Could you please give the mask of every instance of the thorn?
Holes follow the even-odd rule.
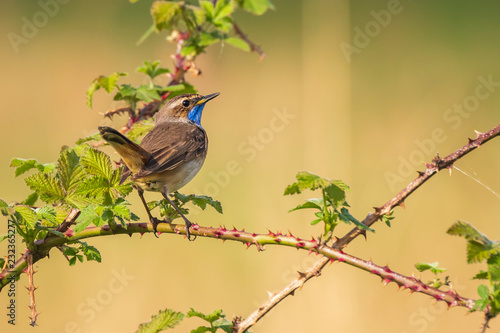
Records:
[[[420,171],[417,171],[417,172],[419,176],[420,177],[424,176],[424,172]]]
[[[276,294],[270,291],[266,290],[267,293],[269,298],[271,298],[275,296]]]
[[[473,131],[476,133],[478,139],[481,135],[482,135],[484,134],[476,130]]]
[[[468,143],[471,144],[475,141],[476,140],[474,140],[470,138],[468,138]]]
[[[375,211],[376,214],[380,214],[380,213],[382,209],[381,207],[373,207]]]
[[[404,201],[401,201],[399,204],[399,206],[405,210],[406,209]]]
[[[428,170],[429,169],[432,168],[432,165],[425,162],[424,163],[424,164]]]
[[[367,235],[366,230],[362,229],[364,230],[360,230],[360,235],[364,236],[366,242],[367,238]]]
[[[299,274],[299,278],[301,279],[306,278],[306,273],[298,271],[296,272]]]

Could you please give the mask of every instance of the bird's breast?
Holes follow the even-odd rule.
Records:
[[[186,162],[171,170],[168,170],[142,178],[134,180],[135,183],[145,190],[150,191],[161,191],[165,186],[170,194],[180,189],[193,179],[195,175],[200,171],[205,159],[205,154],[196,158]]]

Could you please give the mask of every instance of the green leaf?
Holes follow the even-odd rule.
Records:
[[[89,261],[94,261],[101,262],[101,255],[99,251],[93,246],[91,246],[84,242],[82,242],[81,245],[80,249],[85,256],[88,262]]]
[[[57,162],[58,174],[61,181],[62,186],[66,191],[70,191],[74,189],[79,186],[79,183],[83,180],[85,176],[83,167],[80,164],[80,157],[76,154],[74,150],[70,149],[66,149],[61,153],[59,158]]]
[[[38,195],[35,191],[34,193],[32,193],[21,203],[28,206],[34,206],[36,202],[38,199]]]
[[[480,262],[487,259],[492,255],[498,253],[500,249],[496,247],[490,245],[486,245],[482,243],[474,241],[469,241],[467,245],[467,262],[470,263]]]
[[[176,326],[183,320],[184,316],[181,312],[176,312],[170,309],[166,309],[164,310],[160,310],[158,314],[151,317],[151,321],[139,325],[137,333],[155,333],[164,330],[172,328]]]
[[[222,329],[224,332],[229,333],[233,332],[232,327],[233,329],[233,323],[224,318],[222,318],[213,322],[213,327],[217,329]],[[249,333],[248,331],[245,332]]]
[[[156,31],[160,31],[165,29],[170,30],[173,22],[176,17],[180,12],[180,4],[175,2],[169,1],[155,1],[151,8],[151,13],[153,17],[154,22]]]
[[[6,202],[1,199],[0,200],[0,211],[4,216],[13,214],[13,210]]]
[[[86,137],[78,139],[76,142],[77,145],[80,145],[87,142],[92,141],[98,141],[102,140],[102,139],[99,132],[97,132],[95,133],[90,135]]]
[[[224,41],[229,44],[244,51],[249,52],[250,52],[251,49],[248,43],[242,39],[241,38],[237,38],[229,37],[231,38],[226,38]]]
[[[453,225],[448,229],[447,233],[451,235],[455,235],[463,237],[470,241],[475,241],[481,243],[485,245],[490,245],[493,243],[485,235],[480,232],[470,224],[462,221],[459,221]]]
[[[101,75],[92,81],[90,86],[87,91],[87,104],[89,108],[92,108],[92,102],[94,93],[101,88],[105,90],[110,94],[116,86],[120,76],[125,76],[128,74],[119,72],[115,72],[109,76],[105,76]]]
[[[303,204],[301,204],[296,207],[289,210],[289,212],[291,212],[302,209],[314,208],[317,209],[322,210],[323,203],[323,199],[319,198],[314,198],[310,199],[307,199],[305,203]]]
[[[467,246],[467,259],[468,263],[479,262],[499,253],[500,251],[500,243],[497,241],[493,241],[479,231],[471,225],[463,221],[459,221],[448,229],[447,233],[451,235],[457,235],[463,237],[468,241]]]
[[[95,212],[96,206],[94,205],[89,205],[89,206],[81,210],[81,214],[80,215],[76,221],[77,223],[74,229],[75,233],[81,232],[82,231],[91,224],[95,225],[96,226],[100,226],[104,224],[104,220],[103,222],[101,218],[99,213],[99,215]]]
[[[185,81],[182,85],[184,88],[180,90],[172,90],[168,97],[170,99],[176,96],[183,94],[195,94],[199,92],[190,84],[186,82]],[[175,87],[173,86],[169,86],[169,88],[171,87]]]
[[[100,176],[107,180],[111,178],[113,174],[113,170],[111,164],[110,157],[104,153],[96,149],[88,147],[82,155],[80,159],[80,163],[84,166],[87,172],[94,175]]]
[[[180,192],[176,192],[175,191],[174,196],[184,204],[188,202],[191,202],[195,205],[199,207],[203,210],[205,210],[206,206],[209,205],[215,209],[218,213],[222,214],[223,212],[222,206],[220,202],[208,196],[202,195],[195,195],[193,194],[189,195],[185,195],[178,193]]]
[[[171,71],[166,68],[158,67],[160,63],[160,61],[156,61],[152,62],[148,61],[145,61],[143,65],[137,68],[137,72],[139,72],[143,73],[147,75],[152,79],[162,74],[169,73]]]
[[[237,0],[238,5],[245,10],[256,15],[260,15],[264,14],[267,10],[272,9],[274,9],[274,5],[268,0]]]
[[[139,101],[140,100],[146,102],[151,102],[155,100],[161,100],[161,96],[159,94],[157,89],[148,85],[144,84],[144,85],[139,86],[136,91],[136,95]]]
[[[477,291],[478,291],[478,295],[483,299],[488,299],[489,295],[489,290],[487,286],[483,285],[479,285]]]
[[[374,230],[365,225],[360,222],[354,217],[351,215],[347,208],[343,207],[341,210],[340,214],[338,215],[339,219],[348,224],[350,224],[350,222],[354,223],[359,229],[367,230],[372,232],[376,232]]]
[[[212,323],[217,320],[225,317],[225,316],[222,309],[216,310],[214,311],[210,314],[206,315],[200,312],[195,310],[191,307],[186,316],[188,318],[194,317],[198,317],[210,323]]]
[[[218,0],[215,5],[214,12],[214,19],[218,21],[226,17],[231,15],[234,12],[235,8],[234,2],[230,0]]]
[[[127,137],[133,141],[137,141],[138,139],[139,138],[147,134],[154,126],[154,121],[150,120],[145,121],[135,122],[131,127],[128,133],[127,132]]]
[[[440,268],[438,262],[428,263],[420,262],[416,264],[415,263],[415,267],[421,272],[428,270],[435,274],[442,273],[446,271],[446,268]]]
[[[37,208],[35,211],[38,216],[38,220],[43,220],[47,221],[53,226],[57,224],[56,216],[57,214],[56,210],[51,206],[44,206],[40,208]]]
[[[28,227],[33,228],[35,224],[38,220],[38,217],[34,210],[31,207],[22,205],[16,205],[15,207],[14,205],[15,215],[18,219],[20,221],[25,225]]]
[[[31,159],[27,160],[18,158],[13,158],[10,165],[12,167],[16,167],[15,173],[15,177],[17,177],[22,174],[34,168],[38,169],[40,172],[51,173],[54,169],[56,164],[52,163],[46,164],[42,164],[36,160],[35,159]]]
[[[337,197],[339,194],[337,193],[338,189],[342,189],[346,190],[350,188],[342,182],[338,180],[332,180],[325,178],[319,176],[306,171],[303,171],[296,174],[297,182],[290,185],[285,189],[284,195],[297,194],[301,193],[304,189],[315,190],[319,188],[327,190],[328,194],[333,198]],[[328,188],[332,185],[337,188],[333,188]]]
[[[474,276],[473,279],[484,280],[489,279],[489,277],[488,272],[482,271],[482,270]]]
[[[500,254],[496,254],[487,259],[488,275],[491,282],[496,282],[500,281]]]
[[[25,179],[26,184],[33,190],[37,192],[41,200],[47,203],[55,203],[60,201],[64,199],[65,195],[63,187],[60,181],[53,176],[46,173],[40,172]]]

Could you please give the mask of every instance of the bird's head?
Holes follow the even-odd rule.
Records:
[[[183,94],[174,97],[167,102],[158,113],[156,117],[156,123],[175,118],[184,120],[186,119],[200,126],[201,126],[201,118],[205,103],[219,95],[219,93],[213,93],[205,96],[197,94]]]

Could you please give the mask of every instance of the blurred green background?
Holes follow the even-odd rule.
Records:
[[[348,183],[352,191],[348,198],[352,213],[360,220],[375,206],[380,206],[410,182],[437,151],[444,157],[475,137],[474,130],[487,131],[500,121],[499,3],[494,1],[295,1],[273,0],[276,8],[259,18],[242,12],[235,16],[241,27],[268,54],[264,61],[226,45],[214,45],[197,61],[204,74],[200,78],[186,77],[204,94],[220,91],[222,95],[207,106],[202,122],[210,137],[209,155],[201,172],[182,192],[212,195],[223,203],[224,216],[209,210],[193,217],[200,225],[226,225],[257,232],[290,230],[303,237],[320,234],[321,226],[310,227],[311,212],[286,213],[312,193],[305,193],[302,198],[281,196],[286,185],[293,182],[296,171],[306,170]],[[27,276],[22,276],[17,288],[17,326],[8,326],[6,315],[0,318],[0,332],[130,332],[160,309],[170,308],[187,313],[190,307],[207,313],[222,307],[230,321],[234,315],[247,316],[268,298],[266,291],[278,291],[316,260],[314,255],[269,245],[261,254],[240,244],[198,238],[194,243],[173,235],[139,237],[116,236],[89,240],[102,252],[103,263],[91,262],[70,267],[57,250],[36,265],[38,328],[28,327]],[[96,95],[92,111],[85,104],[85,91],[94,77],[116,71],[130,72],[129,82],[140,83],[143,77],[133,71],[145,60],[160,60],[169,67],[174,46],[155,34],[138,47],[135,43],[150,25],[149,0],[133,4],[118,0],[97,2],[71,1],[60,5],[57,13],[16,49],[8,39],[9,32],[21,35],[25,21],[40,20],[43,8],[38,1],[3,1],[0,5],[2,96],[0,143],[1,198],[8,202],[23,200],[29,192],[21,178],[15,179],[9,164],[12,157],[35,158],[44,163],[55,161],[61,145],[71,145],[79,138],[95,132],[98,125],[121,126],[120,121],[103,120],[101,113],[117,106],[105,92]],[[407,200],[405,210],[398,207],[392,229],[379,222],[367,242],[359,237],[346,251],[411,276],[417,261],[439,261],[447,270],[455,289],[465,296],[475,297],[478,282],[470,279],[481,266],[465,264],[465,241],[444,233],[458,219],[470,222],[493,239],[499,239],[500,141],[494,140],[457,163],[457,167],[491,188],[493,192],[458,171],[440,173]],[[467,315],[467,309],[446,307],[424,295],[398,291],[394,284],[383,287],[379,278],[345,265],[334,264],[271,312],[252,332],[411,332],[477,331],[482,318],[479,314]],[[173,331],[185,332],[203,323],[197,319],[186,320]],[[223,176],[231,160],[240,163],[239,173],[228,178]],[[134,212],[146,218],[136,194],[129,196]],[[0,297],[3,314],[9,301],[4,290]],[[499,329],[500,324],[493,320],[491,333]],[[258,137],[258,145],[252,148],[251,137]],[[494,81],[487,91],[482,81]],[[346,47],[351,47],[351,58],[345,56]],[[289,116],[280,123],[277,114]],[[150,201],[160,195],[148,192]],[[350,229],[339,227],[339,236]],[[19,254],[25,249],[18,243]]]

